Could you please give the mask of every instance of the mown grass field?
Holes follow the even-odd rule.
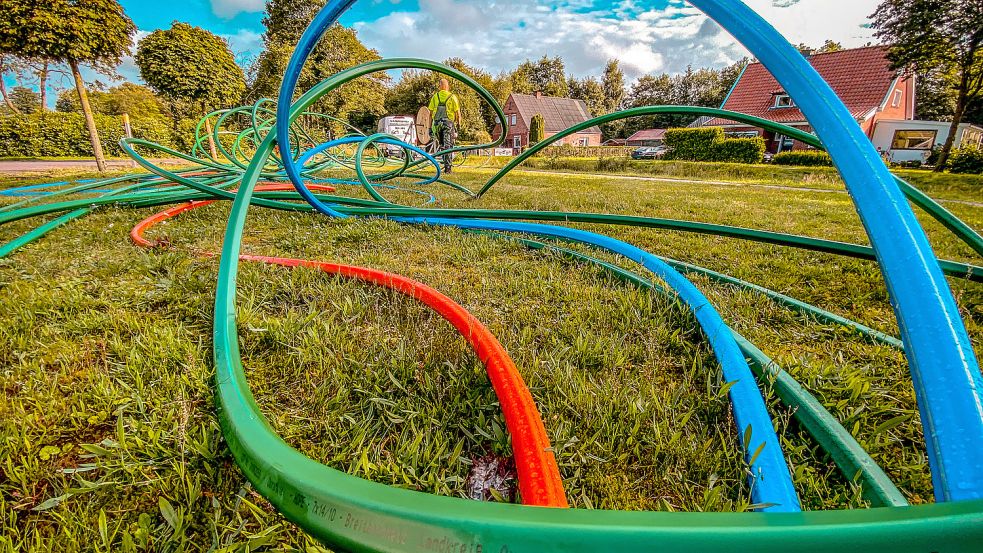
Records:
[[[149,234],[171,247],[147,252],[129,243],[129,228],[155,210],[101,209],[0,262],[0,542],[6,550],[195,551],[322,550],[251,489],[224,446],[214,413],[210,335],[217,262],[195,252],[219,250],[228,207],[215,205],[182,215]],[[409,227],[379,220],[344,221],[253,208],[243,248],[249,253],[309,258],[368,266],[410,276],[441,291],[466,307],[488,326],[514,358],[541,410],[572,505],[583,508],[717,511],[748,509],[750,502],[738,440],[715,361],[691,315],[672,300],[626,285],[597,269],[509,241],[443,229]],[[483,368],[447,322],[403,296],[307,270],[244,264],[239,281],[240,346],[256,397],[273,425],[290,444],[328,465],[377,482],[459,497],[472,459],[489,452],[508,455],[510,448],[501,415]],[[904,357],[894,349],[865,343],[841,329],[817,323],[753,293],[696,279],[727,320],[814,393],[873,456],[914,504],[933,501],[916,404]],[[866,243],[858,218],[846,194],[760,188],[523,173],[508,177],[477,203],[440,191],[444,205],[605,212],[697,220]],[[730,239],[656,230],[585,225],[656,253],[729,273],[895,334],[894,318],[876,266],[869,262]],[[806,509],[864,508],[862,495],[765,389],[803,504]],[[983,351],[983,285],[950,280],[977,352]],[[980,260],[935,222],[921,217],[940,256],[980,264]],[[976,228],[983,229],[983,208],[955,201],[945,206]],[[937,185],[949,199],[979,202],[981,190],[959,183]],[[771,184],[802,187],[803,176],[774,170]],[[476,189],[489,172],[455,172],[457,180]],[[30,228],[38,222],[11,223],[2,230],[6,240]],[[44,179],[1,179],[7,186]]]

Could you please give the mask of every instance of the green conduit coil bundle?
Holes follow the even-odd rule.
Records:
[[[981,551],[983,536],[983,379],[944,275],[983,282],[983,267],[935,258],[905,199],[922,209],[983,257],[983,237],[932,199],[890,173],[827,85],[780,35],[742,2],[731,0],[695,0],[691,2],[729,31],[769,68],[811,121],[819,136],[764,120],[714,108],[670,106],[639,107],[598,117],[546,139],[515,158],[474,192],[444,177],[434,156],[384,134],[367,136],[337,120],[309,111],[315,101],[347,82],[373,72],[407,68],[431,70],[455,78],[476,91],[506,121],[494,97],[465,74],[438,63],[409,58],[372,61],[331,76],[292,102],[300,69],[322,34],[354,1],[331,0],[306,30],[287,69],[279,100],[210,113],[199,124],[190,156],[143,140],[123,139],[123,148],[147,173],[102,180],[27,186],[0,192],[25,198],[0,209],[0,224],[51,214],[56,217],[0,247],[0,258],[105,204],[140,208],[209,200],[233,202],[221,255],[215,312],[214,347],[220,421],[229,447],[246,476],[285,516],[331,547],[355,551],[436,551],[450,543],[459,551],[785,551],[791,548],[804,551]],[[407,224],[451,226],[555,252],[599,267],[632,284],[682,299],[696,312],[725,372],[744,368],[773,383],[779,397],[849,479],[858,481],[874,509],[801,513],[778,446],[769,419],[755,418],[763,405],[752,378],[741,376],[742,395],[729,391],[736,417],[747,416],[754,427],[744,446],[757,513],[658,513],[559,509],[467,501],[392,488],[341,473],[303,456],[276,436],[252,398],[238,351],[235,302],[240,245],[249,206],[280,210],[322,213],[330,217],[384,217]],[[423,195],[426,207],[436,201],[427,186],[443,185],[477,200],[531,155],[578,130],[620,119],[662,113],[720,117],[768,129],[831,152],[871,239],[871,246],[699,222],[594,213],[435,208],[396,205],[382,192],[396,188]],[[866,340],[904,350],[911,369],[925,431],[937,503],[910,508],[890,479],[821,403],[749,341],[720,322],[725,332],[709,332],[720,316],[682,275],[695,274],[762,294],[787,307],[824,322],[846,327]],[[606,236],[548,223],[587,223],[664,229],[743,239],[876,261],[882,267],[902,333],[900,339],[758,285],[697,266],[658,257]],[[563,241],[585,244],[642,262],[663,284],[563,245]],[[363,187],[372,200],[310,190],[307,182]],[[153,163],[137,150],[177,157],[197,167],[172,172]],[[305,121],[342,123],[348,135],[318,138]],[[317,179],[324,169],[349,169],[355,179]],[[205,154],[207,119],[222,162]],[[256,189],[259,182],[292,183],[297,191]],[[502,142],[504,134],[492,143],[454,148],[451,153],[492,148]],[[389,159],[380,144],[402,149],[401,159]],[[396,179],[417,181],[412,188],[395,187]]]

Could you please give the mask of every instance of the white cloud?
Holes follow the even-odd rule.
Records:
[[[618,58],[629,77],[656,72],[681,72],[689,65],[697,67],[720,67],[734,62],[747,54],[745,50],[698,10],[682,0],[670,0],[668,6],[660,9],[645,8],[646,2],[619,0],[602,8],[590,0],[570,0],[559,3],[546,0],[497,0],[489,2],[462,0],[419,0],[419,11],[394,11],[375,20],[355,24],[363,41],[387,57],[410,56],[441,60],[455,56],[493,72],[514,67],[524,59],[559,55],[565,60],[568,73],[580,76],[600,73],[607,59]],[[872,32],[862,26],[876,7],[878,0],[855,0],[837,3],[836,10],[830,9],[830,0],[747,0],[748,4],[760,13],[792,42],[820,45],[827,39],[839,40],[846,46],[859,46],[871,40]]]
[[[246,29],[240,29],[234,34],[223,34],[219,36],[227,41],[233,53],[252,52],[257,52],[263,49],[262,33],[256,32]]]
[[[249,13],[260,12],[265,9],[265,0],[211,0],[212,10],[214,14],[220,17],[230,19],[241,13]]]

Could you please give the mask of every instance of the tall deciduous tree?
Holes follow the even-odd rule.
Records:
[[[564,63],[559,56],[551,58],[545,55],[536,62],[528,60],[519,65],[512,75],[512,87],[514,92],[524,94],[531,94],[539,91],[548,96],[561,97],[569,97],[569,90]]]
[[[936,172],[945,169],[958,129],[968,105],[983,94],[983,3],[978,0],[883,0],[872,17],[878,37],[892,45],[888,55],[894,68],[921,73],[931,72],[948,78],[956,97],[951,127],[936,166]]]
[[[267,29],[263,37],[266,48],[257,61],[254,69],[255,79],[250,85],[248,96],[251,101],[263,97],[276,98],[287,64],[302,33],[327,0],[267,0],[267,16],[262,20]],[[380,59],[377,50],[367,48],[359,39],[355,30],[337,24],[329,28],[307,60],[298,81],[297,94],[302,93],[333,74],[363,63]],[[368,129],[374,125],[377,118],[385,113],[384,105],[389,78],[385,73],[380,72],[363,77],[345,85],[319,100],[314,106],[315,110],[346,120],[356,127]]]
[[[178,105],[193,106],[194,112],[182,115],[202,115],[212,110],[235,106],[241,102],[245,87],[245,77],[242,69],[238,66],[228,45],[223,39],[204,29],[180,22],[173,22],[171,29],[155,31],[139,42],[135,59],[142,79],[157,93]]]
[[[15,113],[26,114],[30,114],[35,113],[41,110],[41,99],[38,93],[26,87],[18,86],[12,88],[9,95],[10,101],[15,108]]]
[[[15,72],[14,68],[15,64],[10,57],[0,54],[0,97],[6,107],[10,112],[15,114],[19,112],[16,106],[12,101],[6,87],[6,81],[5,79],[8,72]]]
[[[591,76],[583,79],[577,79],[571,76],[568,81],[569,98],[579,99],[584,101],[592,117],[595,117],[607,113],[606,104],[605,91],[601,83],[595,78]]]
[[[0,54],[9,54],[28,59],[64,63],[70,67],[83,111],[99,170],[105,170],[105,161],[80,69],[80,65],[88,65],[100,71],[112,73],[132,44],[131,36],[137,29],[116,0],[47,0],[43,2],[27,2],[19,0],[0,0]]]
[[[620,67],[618,60],[612,59],[607,62],[602,77],[601,83],[604,89],[605,107],[604,105],[605,112],[609,113],[621,109],[622,104],[626,95],[625,81],[624,74]]]
[[[104,92],[95,90],[88,95],[93,112],[99,114],[119,116],[125,113],[135,120],[146,120],[151,119],[160,120],[164,118],[165,108],[160,98],[149,88],[129,82],[125,82]],[[56,107],[58,112],[81,112],[81,107],[76,96],[67,91],[58,96]]]

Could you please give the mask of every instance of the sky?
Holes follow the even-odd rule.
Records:
[[[537,59],[543,55],[563,57],[569,74],[579,77],[600,74],[607,59],[618,58],[630,81],[648,73],[679,73],[689,66],[718,68],[733,63],[748,54],[727,33],[683,0],[360,0],[342,19],[343,24],[356,28],[362,41],[385,57],[409,56],[440,60],[455,56],[494,74],[513,68],[526,59]],[[158,28],[168,28],[173,21],[183,21],[205,28],[226,39],[242,65],[248,64],[262,49],[264,0],[168,0],[164,3],[145,0],[120,0],[139,29],[136,40]],[[828,38],[849,47],[861,46],[874,40],[867,22],[880,0],[744,0],[793,42],[819,46]],[[140,82],[132,57],[126,58],[119,71],[125,79]]]

